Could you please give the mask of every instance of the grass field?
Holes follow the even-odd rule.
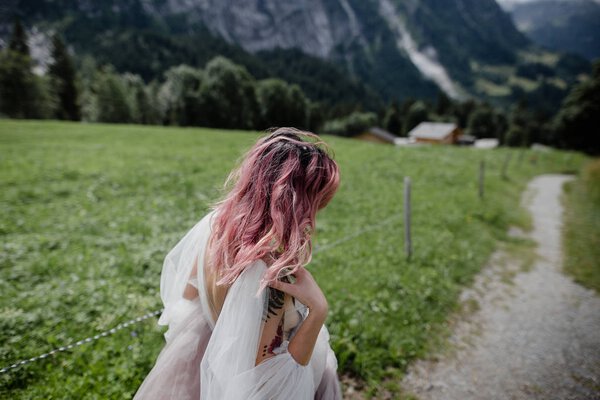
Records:
[[[0,368],[111,328],[131,318],[160,309],[159,278],[164,256],[191,226],[202,217],[237,158],[258,138],[259,133],[177,128],[0,120],[0,193],[2,249],[0,263]],[[444,334],[443,321],[455,307],[460,288],[468,284],[499,242],[515,240],[505,234],[510,224],[526,228],[528,218],[518,206],[524,184],[537,173],[577,171],[586,159],[576,153],[436,147],[400,148],[326,136],[341,167],[342,183],[334,201],[318,215],[315,246],[330,246],[316,252],[309,267],[327,295],[331,310],[327,323],[339,362],[339,372],[364,381],[369,392],[377,394],[379,381],[401,376],[408,361],[423,354]],[[109,336],[0,375],[0,397],[13,399],[60,398],[130,399],[164,346],[163,331],[152,318]],[[404,175],[412,177],[413,258],[407,262],[403,248],[402,183]],[[477,170],[482,159],[486,162],[485,200],[477,197]],[[513,154],[505,181],[499,173],[508,151]],[[344,241],[358,231],[385,222],[380,226]]]
[[[600,159],[596,159],[583,166],[580,179],[566,183],[564,200],[566,205],[565,220],[563,227],[563,245],[565,252],[565,270],[573,276],[578,283],[593,289],[600,294],[600,169]]]

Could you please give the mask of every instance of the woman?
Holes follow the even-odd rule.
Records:
[[[200,399],[204,400],[239,399],[341,399],[336,358],[329,345],[329,335],[324,323],[328,309],[327,301],[314,279],[304,267],[312,258],[311,234],[315,231],[316,213],[330,202],[339,186],[339,168],[317,135],[291,128],[280,128],[258,141],[245,156],[240,166],[229,175],[224,187],[232,186],[225,198],[211,206],[212,210],[197,223],[166,256],[161,277],[161,295],[165,308],[158,323],[170,327],[165,334],[166,344],[159,355],[155,365],[138,390],[134,399]]]

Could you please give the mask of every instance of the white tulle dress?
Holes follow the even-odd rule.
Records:
[[[216,321],[212,317],[213,313],[204,286],[204,251],[209,237],[212,217],[217,211],[211,211],[196,224],[166,256],[162,270],[160,290],[165,309],[157,323],[169,326],[165,336],[166,342],[153,367],[136,393],[134,399],[190,399],[213,400],[321,399],[334,400],[341,399],[341,391],[337,373],[337,360],[329,344],[329,333],[323,325],[309,363],[305,366],[298,364],[287,350],[287,345],[308,312],[307,308],[296,300],[292,310],[286,309],[285,320],[298,322],[286,327],[282,344],[273,351],[276,355],[266,359],[255,366],[263,324],[263,310],[267,305],[269,287],[257,295],[261,277],[267,267],[264,261],[258,260],[249,266],[236,280],[228,290],[225,301]],[[199,296],[191,301],[183,297],[185,286],[189,283],[198,288]],[[190,275],[198,261],[196,277]]]

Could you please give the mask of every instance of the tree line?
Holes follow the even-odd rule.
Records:
[[[246,69],[224,57],[218,56],[210,60],[203,69],[182,65],[170,68],[164,73],[162,82],[154,80],[146,84],[138,74],[117,73],[111,65],[98,66],[93,58],[85,57],[82,61],[79,71],[75,71],[74,63],[59,35],[54,35],[52,39],[51,59],[46,75],[38,76],[32,71],[32,62],[25,32],[21,24],[17,21],[9,45],[0,55],[0,113],[11,118],[50,118],[96,122],[134,123],[188,126],[192,125],[231,129],[264,129],[271,126],[291,125],[313,130],[321,124],[321,112],[319,104],[310,101],[298,85],[275,79],[256,80]]]
[[[453,100],[439,91],[436,101],[413,99],[407,99],[401,103],[393,102],[378,112],[357,112],[338,118],[327,120],[322,128],[325,132],[338,135],[351,136],[361,133],[371,126],[378,125],[395,135],[404,137],[421,122],[427,121],[440,122],[453,122],[463,129],[463,132],[476,138],[498,138],[500,145],[516,147],[529,146],[535,142],[565,149],[579,150],[592,155],[600,155],[600,136],[598,132],[600,124],[600,59],[594,63],[592,73],[590,78],[574,86],[563,101],[560,109],[555,115],[530,107],[523,98],[507,110],[496,107],[485,101],[481,102],[471,99],[464,101]]]
[[[518,102],[511,109],[503,110],[488,103],[474,100],[455,101],[440,92],[436,100],[407,99],[400,103],[393,101],[376,112],[364,110],[358,105],[353,109],[311,101],[297,84],[290,84],[280,79],[272,78],[257,80],[243,67],[222,56],[213,57],[202,69],[187,65],[171,67],[163,73],[162,79],[147,83],[137,74],[119,73],[110,65],[97,65],[95,59],[85,56],[77,69],[60,35],[52,36],[51,61],[44,75],[34,74],[25,30],[17,20],[8,46],[0,53],[0,114],[12,118],[47,118],[84,121],[209,127],[231,129],[263,129],[275,126],[291,126],[343,136],[353,136],[372,126],[381,126],[395,135],[404,136],[421,121],[455,122],[469,134],[479,138],[497,137],[502,145],[527,146],[534,142],[600,154],[599,138],[593,127],[598,126],[600,115],[600,62],[595,63],[591,78],[573,87],[556,116],[529,108],[525,101]]]

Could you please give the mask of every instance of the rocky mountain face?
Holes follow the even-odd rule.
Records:
[[[334,70],[346,75],[347,87],[357,86],[343,93],[375,93],[385,101],[410,97],[434,98],[440,90],[454,98],[483,97],[497,101],[510,101],[537,87],[535,75],[530,83],[512,78],[518,64],[557,59],[537,54],[525,36],[515,28],[510,18],[494,0],[107,0],[100,2],[80,0],[58,2],[50,0],[6,0],[15,3],[10,12],[21,17],[32,32],[61,30],[76,53],[90,53],[100,60],[113,63],[118,69],[138,72],[147,79],[161,75],[163,66],[184,62],[199,65],[211,54],[223,54],[246,66],[257,76],[270,75],[275,67],[279,76],[305,85],[319,85],[320,74],[314,70],[326,69],[329,81]],[[0,8],[0,38],[6,38],[8,31],[6,8]],[[567,78],[559,77],[554,84],[564,88]],[[288,70],[294,70],[293,78],[289,78]],[[334,82],[322,82],[331,86]]]
[[[298,48],[308,54],[322,58],[335,60],[365,78],[368,73],[358,63],[377,64],[392,73],[398,65],[398,59],[403,59],[405,73],[431,82],[453,97],[460,97],[464,86],[469,86],[467,70],[471,59],[486,61],[513,61],[515,51],[527,45],[527,41],[514,27],[509,18],[493,0],[287,0],[166,0],[158,5],[156,1],[145,1],[144,6],[147,11],[156,15],[185,15],[188,26],[201,23],[213,33],[252,52],[277,48]],[[388,81],[385,85],[376,85],[383,89],[390,86]],[[399,89],[392,84],[393,90]],[[357,57],[366,59],[358,61]]]
[[[223,38],[229,42],[238,44],[248,51],[253,52],[278,48],[297,48],[308,54],[323,58],[330,58],[336,47],[347,47],[354,43],[367,45],[359,19],[347,0],[328,1],[324,0],[279,1],[257,0],[200,0],[196,1],[168,0],[160,5],[150,1],[145,3],[145,8],[151,13],[161,15],[185,15],[190,26],[200,23],[208,27],[211,32]]]

